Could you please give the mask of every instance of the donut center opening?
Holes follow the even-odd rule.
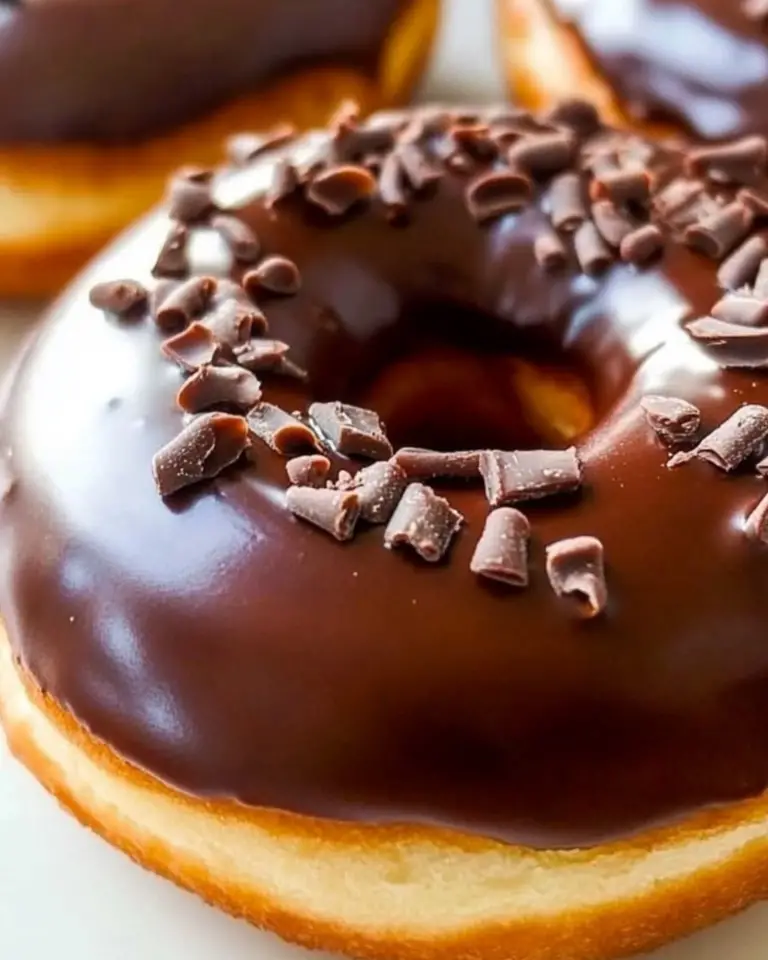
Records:
[[[593,372],[559,345],[494,318],[452,305],[435,304],[419,310],[416,322],[411,317],[377,340],[370,365],[357,377],[351,401],[377,411],[385,423],[394,446],[419,446],[442,450],[482,448],[517,449],[565,446],[591,429],[599,415]]]

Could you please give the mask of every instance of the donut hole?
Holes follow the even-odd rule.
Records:
[[[441,450],[484,448],[518,449],[565,445],[590,430],[598,416],[589,371],[573,356],[567,355],[562,348],[520,334],[507,323],[456,306],[434,304],[420,310],[417,322],[410,318],[379,339],[371,353],[373,359],[351,389],[351,401],[376,410],[386,425],[388,434],[395,446],[416,445]]]

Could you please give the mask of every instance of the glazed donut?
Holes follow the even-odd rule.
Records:
[[[324,122],[339,99],[350,96],[369,108],[400,102],[410,92],[425,62],[437,24],[439,0],[371,0],[363,4],[334,0],[188,0],[180,5],[173,0],[24,0],[3,3],[0,21],[0,87],[7,92],[0,105],[0,183],[3,193],[3,228],[0,234],[0,296],[38,296],[53,293],[107,240],[155,202],[178,159],[204,165],[218,162],[222,138],[237,130],[263,130],[287,120],[303,128]]]
[[[768,132],[768,110],[764,96],[768,80],[768,6],[751,0],[640,0],[629,4],[612,0],[497,0],[505,68],[513,95],[531,109],[544,109],[576,89],[600,105],[604,115],[623,125],[683,130],[699,140],[718,140]]]
[[[328,128],[275,143],[210,178],[183,169],[165,204],[115,244],[57,302],[21,355],[3,395],[0,520],[0,712],[13,751],[73,814],[141,863],[232,912],[298,943],[363,957],[597,960],[648,948],[716,920],[767,894],[768,658],[765,647],[768,437],[768,271],[766,147],[740,143],[684,151],[605,126],[589,103],[571,101],[540,117],[514,109],[389,111],[364,120],[346,103]]]

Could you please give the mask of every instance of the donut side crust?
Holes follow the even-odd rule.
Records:
[[[210,903],[299,945],[377,960],[607,960],[657,946],[723,918],[768,895],[768,797],[731,805],[634,838],[581,851],[535,851],[435,827],[340,823],[188,796],[139,771],[86,731],[62,706],[43,694],[15,660],[7,637],[0,635],[0,714],[12,751],[69,812],[140,865],[192,891]]]

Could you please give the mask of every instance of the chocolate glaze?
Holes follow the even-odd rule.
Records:
[[[74,140],[118,141],[147,135],[192,118],[296,65],[326,60],[357,66],[373,75],[383,40],[397,15],[405,9],[409,0],[366,0],[362,3],[337,0],[74,0],[39,0],[29,3],[0,3],[0,89],[14,93],[0,98],[0,142]]]
[[[713,805],[757,795],[768,785],[768,644],[768,554],[744,536],[742,521],[766,489],[749,471],[728,477],[702,461],[672,471],[638,401],[646,393],[678,395],[701,407],[705,426],[712,429],[743,402],[768,403],[766,374],[721,370],[679,326],[685,314],[704,312],[718,296],[714,264],[676,244],[649,270],[617,265],[599,280],[569,270],[546,276],[534,263],[531,240],[546,220],[537,205],[480,228],[467,213],[462,176],[447,173],[432,198],[417,202],[409,226],[391,227],[375,208],[328,225],[297,202],[270,214],[259,201],[272,162],[267,159],[217,184],[219,199],[252,193],[242,212],[269,251],[293,257],[303,273],[301,293],[268,305],[271,335],[291,344],[293,358],[310,372],[308,382],[267,380],[264,397],[292,411],[317,398],[365,401],[389,419],[395,443],[430,443],[437,425],[456,446],[513,445],[524,435],[507,379],[509,357],[547,342],[548,355],[581,370],[592,392],[598,423],[579,443],[586,489],[573,499],[525,507],[532,526],[530,587],[519,592],[473,577],[468,566],[488,511],[481,484],[440,488],[467,519],[445,563],[432,565],[384,548],[378,527],[343,545],[292,517],[284,506],[285,460],[260,444],[255,465],[244,465],[165,503],[154,490],[150,459],[182,426],[174,397],[182,375],[162,354],[153,323],[109,320],[87,302],[88,287],[99,280],[128,275],[145,281],[167,225],[156,213],[112,248],[63,296],[19,361],[5,404],[0,441],[14,485],[0,508],[0,602],[15,652],[40,684],[125,757],[188,792],[342,819],[436,823],[536,845],[592,844]],[[544,543],[583,534],[597,536],[605,545],[610,601],[606,614],[587,623],[567,615],[551,591],[544,570]],[[445,424],[454,423],[475,437],[447,436]]]
[[[562,20],[572,25],[594,64],[618,94],[623,106],[636,118],[669,119],[682,124],[699,137],[713,139],[732,137],[751,132],[768,133],[768,104],[765,93],[768,82],[768,28],[749,18],[742,8],[741,0],[634,0],[625,3],[614,0],[542,0],[550,4]]]

